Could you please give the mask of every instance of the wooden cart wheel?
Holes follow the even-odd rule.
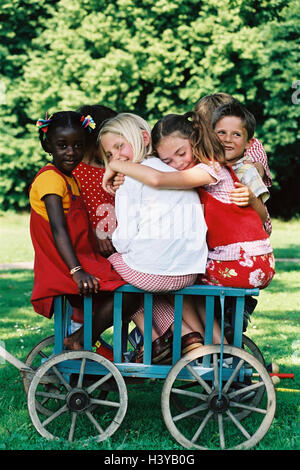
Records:
[[[98,442],[103,441],[114,433],[122,423],[127,409],[127,390],[123,377],[115,365],[106,358],[89,351],[70,351],[52,357],[39,367],[32,379],[28,392],[27,401],[29,414],[35,427],[40,434],[47,439],[67,439],[72,442],[76,438],[83,440],[93,438]],[[105,384],[114,382],[114,390],[110,394],[110,400],[104,399],[99,399],[99,392]],[[44,404],[50,413],[46,419],[41,419],[37,403],[46,398],[49,400]],[[45,384],[55,384],[55,390],[45,391]],[[77,376],[76,384],[69,378]]]
[[[209,449],[247,449],[253,447],[264,437],[272,423],[276,407],[276,396],[272,381],[264,365],[255,357],[242,349],[231,346],[225,345],[223,351],[227,358],[231,355],[237,365],[233,368],[222,367],[223,379],[221,389],[219,385],[220,359],[220,345],[211,345],[198,348],[188,353],[172,367],[165,381],[162,392],[162,412],[166,426],[176,441],[184,447],[204,450]],[[259,407],[243,402],[243,397],[252,391],[262,388],[265,393]],[[174,407],[172,397],[173,393],[183,397],[185,403],[186,411],[180,412]],[[245,410],[250,413],[242,424],[238,414]],[[188,384],[187,380],[191,380],[192,388],[179,388],[183,383]],[[236,387],[241,378],[246,386],[241,388]],[[193,385],[196,379],[198,386]],[[205,369],[201,365],[202,363],[206,365]],[[194,365],[198,363],[198,368]]]
[[[264,395],[264,387],[260,387],[251,391],[247,394],[241,395],[240,402],[253,407],[257,407],[261,401]],[[247,352],[254,356],[258,360],[259,360],[264,367],[266,367],[265,361],[263,356],[260,350],[256,344],[247,336],[243,334],[242,337],[242,348]],[[241,411],[237,416],[239,420],[241,420],[248,416],[251,412],[251,410],[244,409],[246,410]],[[240,386],[246,388],[248,384],[244,384]],[[258,379],[261,380],[261,378]]]
[[[263,356],[261,352],[257,346],[250,338],[243,334],[242,337],[242,348],[251,354],[261,362],[265,367],[265,362]],[[263,386],[254,390],[252,390],[247,394],[241,396],[240,401],[248,405],[254,406],[258,406],[264,394]],[[176,394],[172,394],[171,398],[177,410],[182,412],[187,411],[185,401],[182,396]],[[189,389],[194,386],[198,386],[198,381],[193,382],[183,383],[180,388],[184,390],[188,388]],[[250,411],[245,409],[238,414],[238,420],[243,419],[251,413],[251,409]],[[247,384],[239,384],[240,388],[247,387]],[[195,419],[199,419],[198,416],[194,416]]]
[[[24,362],[35,370],[40,366],[42,361],[45,361],[52,355],[53,351],[55,338],[53,334],[50,336],[45,338],[35,345],[26,358]],[[27,396],[30,384],[33,376],[27,373],[22,373],[23,388]],[[36,405],[40,412],[46,415],[52,414],[47,408],[43,406],[43,403],[47,402],[48,398],[45,398],[40,404],[38,401]],[[54,388],[55,388],[55,384],[45,384],[45,391],[49,391]]]
[[[242,347],[245,351],[249,352],[256,358],[265,366],[266,366],[264,358],[262,353],[256,344],[247,336],[243,334],[242,337]]]

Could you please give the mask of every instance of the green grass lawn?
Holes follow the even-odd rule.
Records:
[[[29,226],[29,217],[28,213],[16,214],[13,212],[0,212],[0,244],[1,248],[0,257],[0,263],[7,263],[27,261],[33,261],[34,253],[30,237]]]
[[[280,367],[280,371],[294,373],[295,379],[281,380],[276,393],[277,398],[276,415],[271,427],[263,439],[255,446],[254,450],[300,450],[300,317],[299,292],[300,263],[277,262],[276,275],[269,288],[260,293],[258,305],[253,315],[246,334],[259,346],[267,363],[276,362]],[[77,442],[72,443],[47,441],[38,434],[29,417],[20,374],[17,369],[0,358],[0,450],[72,450],[148,450],[178,450],[182,449],[174,440],[167,430],[163,420],[160,405],[162,381],[153,381],[147,380],[142,384],[128,386],[128,407],[126,415],[120,427],[113,436],[103,443],[96,444],[92,442],[85,444]],[[53,322],[34,313],[30,303],[33,275],[31,270],[2,270],[0,274],[0,339],[8,351],[23,361],[34,345],[47,336],[53,333]],[[28,216],[1,216],[1,240],[5,242],[5,262],[10,262],[30,260],[30,249],[25,245],[19,252],[16,247],[19,243],[19,236],[11,235],[16,229],[24,238]],[[297,240],[300,224],[299,220],[285,223],[274,220],[272,240],[275,251],[279,257],[299,257],[299,244]]]

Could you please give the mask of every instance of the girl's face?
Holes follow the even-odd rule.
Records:
[[[189,140],[185,138],[178,136],[178,133],[173,133],[168,136],[162,137],[156,149],[158,155],[161,160],[165,163],[179,171],[187,169],[193,167],[195,163],[193,157],[192,148]]]
[[[84,129],[68,127],[69,128],[60,127],[56,127],[48,138],[47,145],[49,153],[51,153],[53,157],[53,163],[60,171],[68,176],[71,176],[72,172],[81,161],[83,159],[85,147],[85,136]]]
[[[121,135],[108,132],[101,136],[101,144],[105,155],[108,161],[113,159],[117,159],[123,161],[133,161],[133,150],[131,144]]]
[[[233,164],[239,160],[243,155],[245,151],[251,143],[251,139],[249,142],[247,131],[243,125],[242,121],[239,117],[231,116],[226,116],[217,122],[214,129],[222,143],[224,147],[225,151],[225,158],[228,163]]]

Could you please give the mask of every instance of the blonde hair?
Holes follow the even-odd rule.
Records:
[[[152,154],[151,133],[151,129],[148,123],[140,116],[130,113],[121,113],[105,122],[98,135],[98,143],[106,166],[108,162],[101,145],[101,137],[107,133],[111,133],[119,135],[126,139],[133,149],[133,162],[140,162]],[[143,134],[144,130],[149,136],[149,143],[146,145]]]

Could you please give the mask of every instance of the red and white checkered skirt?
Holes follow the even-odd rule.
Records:
[[[175,276],[167,275],[161,275],[145,273],[137,271],[129,267],[123,260],[122,254],[118,253],[113,253],[108,259],[113,267],[126,282],[136,287],[149,292],[165,293],[169,291],[178,290],[194,284],[197,278],[197,274],[179,275]],[[153,295],[153,326],[159,335],[160,336],[164,334],[172,324],[174,321],[174,308],[163,295]],[[133,321],[136,314],[143,312],[143,305],[139,309],[132,317]]]

